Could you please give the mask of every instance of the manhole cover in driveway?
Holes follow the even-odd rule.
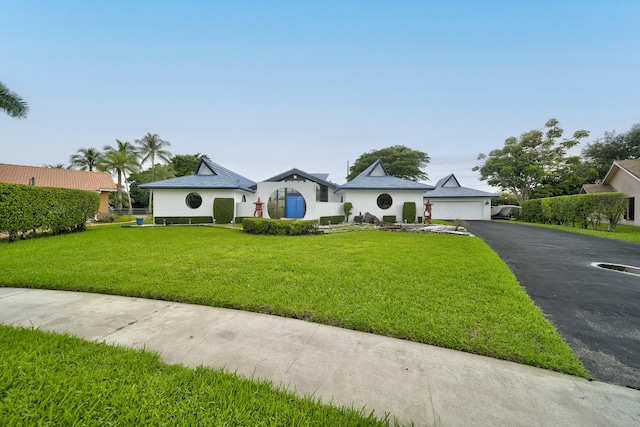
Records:
[[[604,263],[594,262],[590,264],[592,266],[624,273],[640,276],[640,267],[636,267],[616,264],[608,263]]]

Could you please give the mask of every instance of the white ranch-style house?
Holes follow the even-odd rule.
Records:
[[[353,207],[351,221],[355,215],[369,213],[380,219],[384,216],[395,216],[399,222],[402,218],[404,202],[411,202],[416,204],[416,222],[424,217],[424,204],[428,200],[434,205],[432,219],[490,219],[490,210],[484,208],[485,202],[496,196],[489,193],[471,194],[461,190],[444,199],[438,200],[438,187],[390,176],[380,160],[376,161],[354,179],[342,185],[328,181],[328,174],[311,174],[295,168],[257,183],[204,158],[194,175],[186,176],[140,185],[140,187],[153,191],[153,211],[155,224],[188,223],[213,223],[213,207],[215,198],[233,198],[235,202],[234,217],[257,217],[260,206],[263,218],[312,219],[317,220],[323,217],[344,216],[344,202],[350,202]],[[448,215],[452,212],[469,213],[470,217],[466,218],[459,216],[448,218],[438,216],[438,211]],[[447,208],[448,204],[456,203],[455,207],[462,207],[466,201],[469,205],[462,210]],[[479,203],[483,206],[482,215],[477,207]],[[432,191],[435,197],[428,198]]]

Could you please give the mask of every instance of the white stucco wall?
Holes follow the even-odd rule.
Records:
[[[451,220],[459,219],[472,220],[491,220],[491,209],[490,198],[470,198],[466,199],[454,198],[440,198],[432,199],[424,198],[424,204],[429,200],[432,205],[432,219]]]
[[[423,216],[423,195],[424,191],[396,190],[342,190],[344,202],[351,202],[353,205],[353,211],[350,219],[352,222],[354,216],[368,212],[375,216],[382,221],[382,216],[395,215],[397,221],[402,221],[403,206],[405,202],[414,202],[416,205],[416,219]],[[379,208],[377,204],[377,197],[384,193],[389,194],[392,198],[392,204],[390,208],[386,209]]]
[[[252,194],[237,190],[203,189],[156,189],[153,196],[154,200],[154,207],[153,209],[155,217],[187,217],[206,216],[213,217],[213,203],[215,198],[234,198],[236,203],[241,201],[244,193],[248,199]],[[202,198],[202,203],[200,207],[195,209],[190,208],[186,203],[186,196],[192,192],[198,193]]]

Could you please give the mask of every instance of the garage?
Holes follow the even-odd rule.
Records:
[[[432,215],[433,219],[443,219],[452,220],[456,219],[477,220],[484,220],[484,203],[481,201],[466,201],[444,200],[432,199]]]
[[[424,203],[431,202],[432,210],[432,219],[455,220],[455,219],[472,220],[491,220],[491,199],[499,196],[498,194],[494,194],[460,186],[459,182],[452,173],[438,182],[433,190],[426,191],[423,196],[424,198]]]

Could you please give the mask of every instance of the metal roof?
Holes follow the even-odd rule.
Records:
[[[329,174],[320,174],[318,173],[314,174],[308,173],[296,168],[292,169],[265,180],[264,182],[278,182],[283,180],[294,175],[297,175],[297,181],[300,178],[320,184],[328,187],[334,189],[338,186],[338,185],[327,180]]]
[[[424,193],[424,198],[492,198],[499,197],[499,194],[490,193],[461,186],[454,174],[451,174],[438,181],[434,189]],[[448,183],[454,183],[450,186],[445,185]]]
[[[405,179],[394,177],[389,175],[381,160],[378,160],[371,165],[352,180],[338,187],[336,191],[352,189],[379,190],[421,190],[423,191],[435,188],[433,186]]]
[[[217,164],[206,159],[202,159],[196,174],[149,183],[140,185],[140,188],[152,189],[238,189],[249,192],[256,192],[251,187],[256,185],[256,183]]]

